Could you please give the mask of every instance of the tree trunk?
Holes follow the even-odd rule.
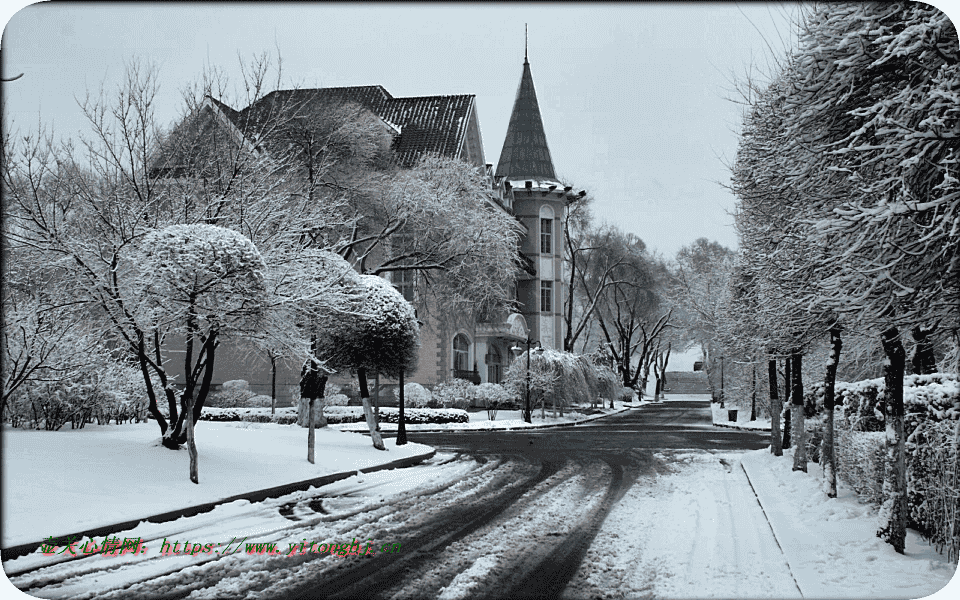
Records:
[[[795,440],[794,462],[792,469],[807,472],[807,459],[805,443],[805,418],[803,402],[802,367],[802,356],[799,352],[795,352],[792,359],[793,363],[792,369],[793,385],[791,397],[791,405],[793,413],[793,430],[792,434]]]
[[[782,410],[782,404],[779,396],[777,372],[776,360],[771,358],[768,362],[768,373],[770,396],[771,432],[771,452],[776,456],[782,456],[782,443],[780,425],[780,417]]]
[[[752,369],[752,383],[751,406],[751,412],[750,421],[756,421],[756,407],[757,385],[757,381],[756,364],[753,364]]]
[[[826,420],[824,437],[821,448],[821,461],[827,488],[826,492],[828,497],[833,498],[837,497],[836,466],[836,460],[834,446],[834,422],[835,388],[836,374],[842,345],[841,334],[841,328],[836,324],[830,328],[831,342],[831,352],[827,361],[824,385],[824,407],[826,414]]]
[[[308,400],[307,422],[308,424],[308,452],[307,459],[310,464],[315,464],[314,456],[315,446],[315,436],[314,413],[315,398],[311,397]]]
[[[143,338],[140,337],[138,351],[138,361],[144,381],[148,397],[148,411],[156,420],[161,429],[161,437],[165,434],[169,426],[159,409],[155,391],[152,382],[146,357]]]
[[[401,368],[399,375],[399,394],[398,392],[399,403],[398,433],[396,443],[398,446],[407,444],[407,436],[405,426],[405,422],[404,405],[405,401],[404,392],[404,372]]]
[[[883,501],[881,508],[877,536],[892,545],[897,552],[903,554],[905,541],[907,509],[906,496],[906,480],[904,438],[903,378],[905,367],[905,353],[897,327],[892,327],[881,333],[881,341],[887,360],[884,368],[885,394],[886,450],[884,466]]]
[[[377,425],[377,431],[380,431],[379,422],[379,404],[380,382],[380,376],[378,371],[375,375],[375,384],[373,396],[373,400],[374,418]]]
[[[193,398],[188,398],[184,411],[186,418],[186,440],[189,457],[189,476],[191,481],[196,484],[199,484],[198,473],[198,454],[195,439],[194,422],[192,417],[193,413]]]
[[[373,446],[379,450],[386,450],[386,449],[378,428],[371,404],[369,394],[367,383],[366,370],[364,367],[359,367],[357,371],[360,393],[365,419],[372,438]]]
[[[914,374],[921,375],[934,373],[937,369],[933,343],[930,337],[935,330],[935,328],[928,329],[916,326],[912,330],[911,334],[916,344],[911,362]]]
[[[791,425],[791,412],[790,408],[792,391],[792,383],[791,360],[788,356],[784,361],[785,373],[785,400],[784,398],[785,410],[782,415],[783,421],[783,436],[782,447],[784,450],[788,449],[792,446]]]

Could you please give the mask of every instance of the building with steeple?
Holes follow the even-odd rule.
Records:
[[[539,341],[544,348],[562,349],[564,335],[562,309],[568,291],[563,275],[563,220],[567,204],[576,197],[569,186],[565,186],[557,179],[545,133],[529,61],[525,53],[521,78],[495,175],[495,182],[501,196],[517,218],[524,224],[528,232],[522,241],[521,252],[533,263],[535,274],[526,273],[517,281],[517,296],[532,338]]]
[[[515,287],[519,311],[486,315],[481,322],[428,319],[421,331],[421,348],[418,370],[408,379],[428,386],[456,378],[499,384],[512,357],[528,338],[538,342],[545,348],[562,349],[564,330],[562,311],[568,290],[563,278],[563,220],[567,204],[579,196],[557,179],[543,125],[530,65],[525,52],[521,77],[502,150],[495,171],[484,155],[475,95],[395,97],[381,86],[367,86],[273,91],[252,106],[236,110],[209,97],[195,117],[200,129],[223,128],[227,138],[255,147],[243,134],[244,124],[275,105],[293,105],[302,115],[318,114],[342,103],[357,104],[377,117],[393,138],[393,149],[401,166],[411,166],[423,153],[435,153],[464,161],[482,170],[490,184],[490,205],[518,219],[525,231],[518,251],[522,270]],[[214,376],[214,383],[245,378],[255,392],[270,394],[271,366],[252,353],[240,353],[250,357],[241,361],[225,349]],[[299,382],[299,365],[282,365],[277,372],[277,391],[282,401]],[[392,282],[408,300],[415,301],[424,279],[399,272],[390,275]]]

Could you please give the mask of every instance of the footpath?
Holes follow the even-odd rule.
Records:
[[[777,458],[765,449],[746,453],[741,457],[740,467],[746,475],[780,548],[784,554],[797,587],[804,598],[920,598],[939,592],[951,583],[957,566],[938,553],[915,532],[908,530],[905,554],[897,554],[889,544],[876,537],[877,509],[870,505],[860,503],[855,493],[840,482],[837,499],[828,498],[821,488],[822,470],[816,463],[808,463],[808,473],[792,470],[792,449]],[[957,581],[936,597],[948,598],[960,585]]]

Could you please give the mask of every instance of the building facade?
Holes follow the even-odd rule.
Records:
[[[529,62],[525,59],[508,129],[496,169],[485,159],[475,95],[397,98],[380,86],[368,86],[274,91],[252,106],[238,111],[209,97],[201,108],[210,123],[227,130],[237,144],[260,148],[242,136],[245,124],[269,112],[272,106],[296,105],[301,113],[308,116],[346,102],[356,104],[376,115],[393,138],[392,149],[401,167],[411,166],[424,153],[435,153],[467,162],[482,171],[490,185],[490,205],[518,220],[524,229],[518,257],[523,269],[515,287],[518,311],[488,315],[479,322],[426,318],[421,331],[421,346],[418,370],[407,379],[429,386],[456,378],[477,382],[501,382],[508,364],[528,338],[540,343],[545,348],[562,348],[564,330],[562,311],[567,292],[563,274],[563,220],[567,204],[578,196],[557,179],[544,130]],[[244,378],[255,392],[270,395],[272,369],[269,359],[241,349],[222,348],[218,353],[214,383]],[[299,383],[299,365],[278,364],[276,386],[278,399],[288,398]],[[408,300],[415,301],[422,280],[408,270],[389,274],[392,283]]]

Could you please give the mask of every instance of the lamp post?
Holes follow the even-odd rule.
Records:
[[[530,359],[531,347],[535,342],[539,348],[540,347],[540,341],[535,341],[528,337],[524,342],[526,346],[527,355],[526,364],[525,397],[525,407],[523,413],[524,422],[532,423],[532,410],[530,404]],[[523,350],[518,345],[510,349],[518,353]]]
[[[721,380],[720,401],[720,408],[724,408],[724,357],[722,354],[720,358],[721,366]]]

